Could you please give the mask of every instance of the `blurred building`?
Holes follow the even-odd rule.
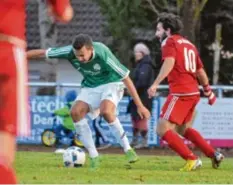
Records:
[[[86,33],[90,35],[93,39],[93,40],[102,42],[108,45],[108,41],[112,39],[106,36],[105,37],[104,29],[104,25],[107,23],[104,17],[100,11],[100,7],[96,3],[91,0],[72,0],[71,2],[73,6],[75,12],[75,16],[69,24],[57,24],[58,33],[57,46],[69,45],[72,41],[73,37],[79,33]],[[28,0],[27,9],[27,33],[28,49],[35,49],[40,48],[40,38],[38,18],[38,4],[36,0]],[[56,68],[56,76],[57,82],[79,83],[82,79],[81,75],[75,70],[73,68],[69,62],[60,60]],[[44,81],[43,74],[49,69],[48,64],[42,61],[39,60],[35,61],[30,61],[29,68],[29,81]],[[152,40],[154,34],[153,31],[144,32],[146,31],[135,30],[136,35],[138,40]]]

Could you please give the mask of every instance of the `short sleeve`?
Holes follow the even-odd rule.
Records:
[[[197,70],[198,70],[202,68],[203,68],[203,63],[199,55],[197,53]]]
[[[176,58],[176,47],[174,42],[173,39],[168,38],[168,39],[163,42],[162,45],[162,61],[166,60],[164,59],[170,57]]]

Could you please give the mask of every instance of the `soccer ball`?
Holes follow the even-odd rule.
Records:
[[[63,162],[65,166],[66,167],[82,167],[85,163],[86,156],[84,150],[78,147],[74,146],[67,148],[64,153],[63,156]]]

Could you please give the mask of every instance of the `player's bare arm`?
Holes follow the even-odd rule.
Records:
[[[160,71],[156,79],[152,85],[148,90],[148,91],[149,98],[153,98],[151,97],[155,96],[158,85],[166,78],[173,68],[175,63],[175,59],[172,57],[166,57],[164,61]]]
[[[26,52],[27,59],[32,59],[45,58],[46,56],[46,50],[44,49],[36,49],[34,50],[30,50]]]
[[[209,84],[209,81],[206,73],[204,69],[202,68],[198,70],[197,73],[197,77],[200,84],[200,85],[204,86]]]
[[[201,85],[203,86],[204,94],[208,99],[208,103],[211,105],[213,105],[215,103],[216,99],[216,97],[211,88],[209,84],[209,81],[206,73],[204,69],[202,68],[198,70],[197,73],[197,78],[200,84]]]
[[[136,107],[137,105],[138,113],[142,119],[144,118],[149,119],[150,115],[150,113],[147,109],[142,103],[134,85],[132,81],[128,75],[123,81],[123,82],[128,90],[135,103]]]

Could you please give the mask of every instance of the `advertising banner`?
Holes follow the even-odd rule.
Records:
[[[31,123],[31,128],[32,128],[30,137],[18,137],[17,140],[18,143],[33,144],[41,144],[41,133],[47,128],[52,128],[54,121],[54,117],[52,117],[52,115],[56,109],[63,107],[64,107],[65,103],[62,98],[57,97],[53,96],[31,96],[29,101],[30,105]],[[62,120],[58,118],[57,121],[61,123]]]
[[[64,107],[66,103],[63,98],[58,97],[54,96],[32,96],[29,101],[31,109],[30,111],[31,115],[31,127],[32,129],[30,137],[18,137],[17,142],[21,144],[41,144],[41,135],[44,130],[48,128],[52,128],[54,123],[54,117],[52,117],[53,112],[57,109]],[[132,140],[133,133],[132,132],[132,126],[130,114],[126,113],[129,101],[129,97],[124,97],[119,104],[117,112],[118,117],[122,124],[130,141]],[[157,117],[158,103],[157,100],[154,104],[154,112],[152,118],[148,121],[149,127],[149,134],[148,141],[149,145],[157,145],[158,141],[157,137],[154,131],[155,122],[154,121]],[[98,128],[104,136],[109,142],[113,144],[117,144],[117,142],[111,133],[108,125],[103,118],[98,117],[96,121]],[[93,131],[93,135],[95,138],[95,133],[93,127],[92,121],[90,119],[90,125]],[[57,117],[58,123],[62,123],[62,119]]]
[[[201,134],[209,143],[215,147],[233,147],[233,99],[229,98],[225,98],[217,99],[216,103],[212,106],[208,105],[207,100],[208,102],[207,98],[202,98],[198,104],[196,108],[197,114],[194,121],[193,126],[194,128],[198,130]],[[161,107],[162,107],[166,99],[165,98],[161,98]],[[187,144],[191,144],[190,142],[186,141]]]

